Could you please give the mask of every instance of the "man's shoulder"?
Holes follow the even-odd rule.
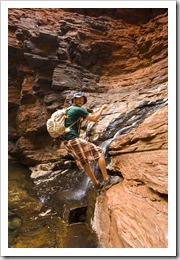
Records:
[[[84,118],[86,118],[89,114],[84,108],[76,106],[71,106],[73,107],[69,110],[71,115],[71,113],[72,113]]]
[[[76,112],[81,111],[79,112],[83,111],[81,112],[87,112],[84,108],[76,106],[73,106],[69,108],[71,109],[69,110],[74,111],[78,111]]]

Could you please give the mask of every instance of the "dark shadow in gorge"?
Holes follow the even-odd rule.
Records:
[[[33,187],[34,185],[29,176],[30,172],[27,168],[15,162],[9,161],[9,183],[8,187],[9,191],[8,210],[8,244],[9,248],[84,248],[95,248],[99,246],[96,234],[91,229],[84,220],[84,216],[85,208],[78,213],[79,219],[76,218],[77,214],[75,214],[72,209],[69,216],[70,217],[69,222],[74,224],[67,225],[51,207],[49,207],[41,197],[37,197],[37,190]]]

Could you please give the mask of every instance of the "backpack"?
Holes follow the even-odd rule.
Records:
[[[48,119],[46,124],[48,133],[49,133],[52,138],[56,138],[66,133],[70,132],[70,128],[76,123],[80,120],[79,119],[72,124],[68,127],[66,129],[65,124],[65,120],[67,116],[67,115],[66,111],[70,109],[72,107],[70,107],[66,109],[62,109],[58,110],[51,115],[51,118]]]

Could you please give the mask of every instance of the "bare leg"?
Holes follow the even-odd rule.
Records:
[[[94,174],[90,165],[88,164],[86,164],[84,168],[86,172],[91,179],[94,185],[97,185],[99,183]]]
[[[106,164],[104,154],[102,154],[98,161],[98,165],[102,173],[104,180],[107,180],[108,178],[108,176],[106,168]]]

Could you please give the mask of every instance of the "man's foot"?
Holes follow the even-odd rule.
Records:
[[[112,185],[112,181],[111,176],[108,176],[108,179],[103,182],[103,187],[106,188],[110,188]]]
[[[118,176],[108,176],[108,179],[102,182],[98,182],[98,184],[94,185],[94,186],[97,191],[100,190],[106,189],[106,190],[110,188],[111,186],[116,184],[120,182],[121,181],[123,180]]]
[[[104,185],[100,182],[97,182],[99,183],[94,186],[96,190],[100,190],[103,186]]]
[[[120,182],[121,180],[122,179],[118,176],[111,176],[113,177],[109,176],[108,175],[108,179],[103,182],[103,186],[105,189],[109,189],[111,186],[116,184]]]

